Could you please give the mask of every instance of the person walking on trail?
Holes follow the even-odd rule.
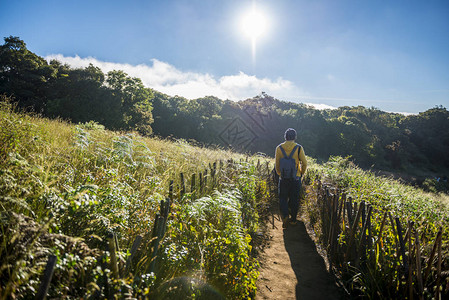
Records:
[[[294,128],[288,128],[284,135],[285,141],[276,147],[275,156],[275,165],[276,171],[279,176],[279,183],[278,187],[280,211],[284,229],[289,225],[287,224],[295,225],[297,222],[297,215],[299,207],[299,201],[301,185],[301,179],[307,168],[307,163],[303,147],[295,142],[297,134]]]

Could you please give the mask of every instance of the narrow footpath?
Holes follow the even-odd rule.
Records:
[[[259,279],[257,284],[258,290],[255,300],[270,299],[294,299],[309,300],[324,299],[328,300],[339,299],[343,299],[343,294],[336,284],[331,274],[327,271],[324,259],[318,252],[315,244],[309,235],[303,222],[301,221],[296,225],[283,229],[280,218],[274,217],[274,229],[272,224],[268,224],[269,235],[270,239],[261,256],[261,266]]]

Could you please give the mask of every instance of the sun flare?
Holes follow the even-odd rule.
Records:
[[[259,11],[257,11],[253,6],[253,9],[247,14],[243,17],[241,25],[242,30],[244,34],[252,39],[256,39],[260,37],[266,31],[267,21],[265,16]]]
[[[255,2],[253,2],[252,8],[242,16],[240,24],[240,28],[243,34],[250,39],[252,51],[253,62],[255,62],[256,52],[256,45],[258,40],[266,33],[268,25],[268,20],[265,14],[260,10],[256,8]]]

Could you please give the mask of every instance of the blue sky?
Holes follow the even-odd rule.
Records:
[[[0,0],[0,37],[18,36],[26,42],[28,49],[48,59],[55,58],[78,68],[92,63],[105,70],[122,69],[132,76],[142,78],[144,84],[165,93],[193,98],[210,95],[225,99],[239,100],[255,96],[263,91],[281,100],[332,106],[373,106],[386,111],[417,113],[439,105],[449,108],[449,1],[354,1],[324,0],[320,1],[266,0],[254,0],[256,8],[267,17],[267,31],[257,39],[255,57],[253,57],[250,38],[243,34],[239,20],[252,8],[253,0],[230,0],[102,1],[88,0],[18,1]]]

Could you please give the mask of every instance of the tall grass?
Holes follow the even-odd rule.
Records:
[[[366,251],[359,247],[358,252],[371,257],[368,262],[357,264],[364,258],[358,257],[350,259],[350,252],[333,254],[334,269],[348,289],[360,296],[371,299],[387,299],[403,297],[403,292],[408,290],[409,282],[418,282],[418,277],[428,265],[436,265],[430,254],[435,244],[438,230],[442,228],[442,273],[432,267],[429,271],[431,275],[423,285],[431,288],[419,294],[426,299],[432,299],[438,291],[434,290],[438,276],[442,276],[441,283],[443,287],[442,293],[447,296],[449,284],[448,268],[449,264],[449,216],[448,195],[427,193],[422,190],[389,178],[375,176],[373,173],[360,169],[346,158],[334,157],[321,166],[312,161],[306,178],[313,186],[319,180],[338,189],[354,202],[364,202],[374,207],[370,219],[368,233],[364,232],[364,236],[372,234],[372,239],[367,242],[374,246]],[[315,191],[305,198],[303,210],[306,219],[314,228],[320,242],[325,248],[330,245],[329,230],[329,220],[324,220],[323,211],[328,208],[319,201]],[[410,279],[404,278],[401,269],[403,263],[402,256],[398,251],[398,227],[392,221],[394,217],[398,217],[402,227],[401,233],[403,237],[408,235],[409,239],[405,238],[404,255],[409,258],[408,264],[414,265],[417,260],[422,264],[423,269],[409,267],[411,271]],[[338,244],[339,250],[348,247],[348,236],[353,232],[348,229],[354,224],[348,224],[348,218],[344,219],[344,212],[343,217],[339,216],[332,228],[338,227],[339,235],[334,242]],[[419,239],[420,259],[416,259],[416,243],[415,232]],[[355,240],[359,239],[363,231],[356,231]],[[384,219],[385,212],[391,213],[392,218]],[[418,295],[418,287],[416,283],[414,293]],[[359,223],[357,228],[367,224]],[[344,201],[342,196],[338,201]]]
[[[449,195],[442,193],[429,193],[391,178],[380,177],[371,172],[362,170],[350,162],[348,158],[332,157],[328,162],[322,165],[315,164],[311,164],[310,172],[314,173],[335,184],[346,191],[347,195],[352,197],[358,201],[365,201],[379,208],[388,209],[392,214],[419,224],[433,224],[436,226],[441,226],[446,225],[449,221]]]
[[[15,112],[11,105],[4,99],[0,103],[0,188],[1,192],[0,217],[0,259],[0,299],[12,297],[25,298],[35,297],[48,255],[57,255],[56,271],[49,292],[49,297],[68,298],[90,297],[111,297],[111,293],[124,296],[163,295],[173,278],[192,278],[191,282],[204,282],[219,294],[232,298],[245,298],[254,295],[257,275],[257,263],[251,256],[251,235],[257,230],[259,209],[269,197],[265,175],[255,164],[258,158],[251,158],[224,150],[193,146],[183,140],[169,141],[156,138],[144,138],[134,133],[107,132],[102,126],[93,122],[75,125],[58,120],[50,120]],[[156,273],[148,273],[152,227],[162,199],[168,197],[170,180],[174,180],[174,192],[171,217],[167,223],[167,233],[161,243],[158,259],[161,263]],[[134,269],[119,280],[114,278],[109,267],[109,256],[105,239],[111,231],[118,237],[119,259],[126,260],[133,241],[139,235],[144,238]],[[180,172],[184,174],[189,188],[191,175],[201,173],[208,181],[209,188],[201,192],[189,192],[181,196]],[[207,176],[204,171],[219,161],[216,178],[212,180],[210,168]]]

